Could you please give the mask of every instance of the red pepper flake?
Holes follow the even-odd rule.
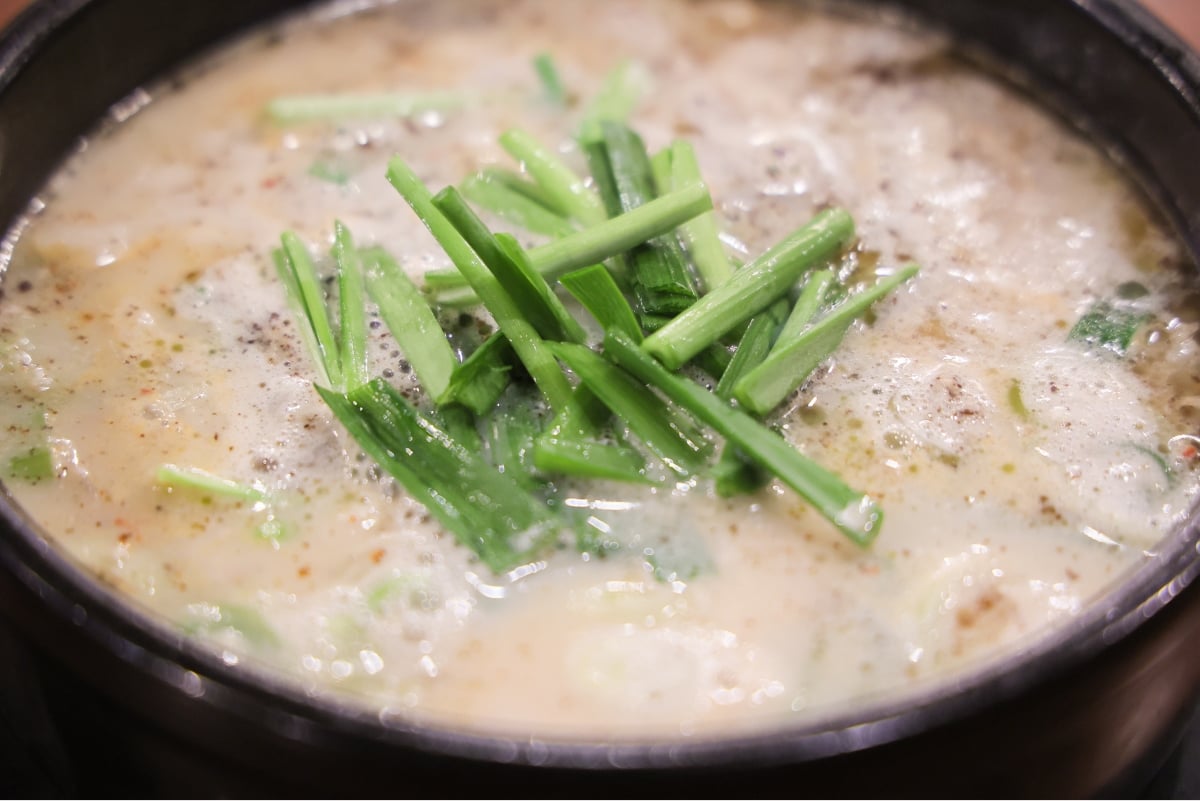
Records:
[[[298,576],[302,578],[306,578],[310,576],[311,572],[310,566],[306,565],[298,568]]]
[[[383,549],[376,549],[371,555],[371,559],[374,564],[380,564],[387,552]]]

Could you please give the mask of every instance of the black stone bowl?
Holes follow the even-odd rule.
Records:
[[[28,749],[48,738],[66,746],[44,758],[52,794],[239,795],[642,795],[1119,796],[1137,791],[1170,751],[1200,694],[1200,586],[1200,534],[1195,510],[1186,526],[1104,600],[1030,649],[925,697],[852,711],[833,721],[725,740],[654,745],[562,744],[479,736],[396,723],[312,700],[253,671],[229,668],[209,652],[134,610],[63,558],[11,498],[0,493],[0,617],[12,631],[0,674],[12,693],[40,687],[45,714],[14,738]],[[1113,0],[878,0],[957,38],[966,53],[1026,88],[1113,153],[1161,208],[1196,261],[1200,254],[1200,60],[1136,4]],[[0,37],[0,231],[14,223],[46,178],[115,101],[208,45],[298,4],[288,0],[40,0]],[[23,642],[33,649],[23,662],[14,650]]]

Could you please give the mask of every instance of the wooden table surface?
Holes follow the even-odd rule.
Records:
[[[1142,2],[1175,28],[1195,49],[1200,50],[1200,0],[1142,0]],[[29,4],[30,0],[0,0],[0,25],[4,24],[22,8]]]

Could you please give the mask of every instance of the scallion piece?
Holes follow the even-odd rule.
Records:
[[[318,120],[379,119],[394,117],[406,117],[430,111],[445,111],[463,106],[468,98],[461,93],[449,92],[405,93],[341,93],[288,95],[273,99],[266,105],[266,113],[278,124],[290,124]]]
[[[338,270],[340,320],[339,357],[344,388],[351,388],[365,383],[370,379],[365,312],[366,291],[364,287],[362,260],[348,229],[341,221],[335,221],[334,255]]]
[[[641,98],[648,82],[648,77],[640,65],[630,59],[619,64],[607,74],[603,83],[589,105],[581,124],[580,138],[584,140],[596,138],[599,134],[600,125],[605,121],[615,121],[622,122],[627,120]]]
[[[555,354],[571,368],[585,385],[626,424],[648,449],[678,475],[685,478],[699,471],[706,461],[712,446],[692,423],[670,408],[646,386],[584,346],[557,342],[553,347]]]
[[[172,464],[163,464],[156,471],[156,481],[165,487],[185,489],[250,503],[262,503],[269,501],[269,496],[264,490],[223,478],[197,468],[182,468]]]
[[[457,403],[463,405],[477,415],[484,415],[494,406],[510,382],[512,365],[516,362],[516,356],[508,339],[502,334],[493,334],[452,372],[447,388],[436,397],[438,405]]]
[[[542,338],[549,340],[581,342],[586,338],[583,329],[566,309],[542,276],[531,268],[525,253],[510,235],[494,235],[470,208],[461,194],[453,187],[447,187],[433,197],[433,203],[457,229],[507,293],[523,315],[534,327]]]
[[[554,153],[524,131],[513,129],[502,134],[499,139],[500,144],[513,158],[522,163],[527,171],[552,200],[554,210],[584,225],[593,225],[605,219],[604,209],[600,200],[588,186],[585,180],[577,174]]]
[[[640,343],[642,332],[632,309],[610,273],[603,265],[593,265],[562,276],[559,281],[584,307],[600,324],[603,329],[617,328]]]
[[[599,141],[586,143],[589,161],[610,218],[643,206],[655,197],[656,192],[649,158],[641,138],[626,125],[611,121],[602,121],[599,127],[601,134]],[[648,240],[632,248],[627,255],[630,282],[641,314],[673,316],[693,304],[697,295],[683,252],[673,234],[669,233]]]
[[[626,213],[529,250],[527,255],[533,268],[550,281],[566,272],[599,263],[623,253],[649,239],[667,233],[694,216],[712,208],[712,200],[705,185],[697,183],[679,189]],[[463,305],[480,302],[467,286],[465,279],[454,279],[439,273],[439,285],[434,294],[438,302],[447,305]]]
[[[596,479],[621,481],[627,483],[650,483],[645,473],[645,461],[630,449],[619,445],[601,442],[593,438],[576,435],[564,436],[554,433],[544,433],[535,441],[533,457],[536,468],[546,473]]]
[[[431,397],[438,399],[447,391],[452,376],[458,369],[458,361],[436,317],[419,290],[404,271],[390,255],[381,249],[373,248],[363,252],[368,265],[366,274],[368,291],[377,304],[381,316],[416,375],[423,388]]]
[[[28,449],[11,457],[8,462],[6,476],[11,479],[32,482],[36,482],[54,477],[56,469],[53,453],[49,447],[40,445]]]
[[[810,373],[838,346],[852,322],[872,304],[915,275],[919,270],[918,265],[908,265],[869,289],[847,299],[789,341],[776,346],[763,362],[739,381],[734,389],[734,395],[742,406],[761,416],[770,412],[807,378]]]
[[[810,274],[777,338],[777,342],[782,346],[794,340],[809,324],[819,311],[829,289],[835,281],[835,274],[830,270],[818,270]]]
[[[305,246],[293,232],[285,232],[281,237],[282,249],[276,259],[277,271],[286,289],[289,301],[306,332],[305,337],[310,346],[320,378],[325,383],[339,388],[343,382],[339,359],[339,348],[328,316],[325,293],[313,262]]]
[[[542,85],[546,98],[553,104],[561,107],[566,104],[567,95],[556,66],[550,54],[544,52],[536,55],[533,60],[534,69]]]
[[[571,270],[600,263],[612,256],[620,254],[643,242],[671,231],[694,216],[712,208],[712,199],[703,183],[694,183],[657,198],[618,216],[530,250],[528,255],[535,269],[549,278],[556,277]]]
[[[618,331],[609,331],[606,337],[605,354],[640,380],[656,388],[677,404],[708,425],[799,494],[836,527],[859,546],[868,546],[878,534],[883,519],[883,512],[870,497],[848,487],[841,478],[806,457],[765,426],[698,385],[669,371],[630,339]]]
[[[734,274],[733,266],[720,240],[714,211],[707,211],[680,225],[680,231],[706,291],[710,291],[723,284]],[[698,162],[692,145],[685,140],[675,140],[665,152],[670,154],[670,185],[666,187],[660,185],[661,192],[702,180]]]
[[[741,337],[731,360],[721,376],[714,393],[725,401],[732,399],[734,387],[741,378],[763,361],[770,350],[775,334],[787,314],[787,302],[782,300],[751,319]],[[714,486],[720,496],[726,497],[756,490],[769,481],[770,476],[735,447],[727,443],[712,471]]]
[[[508,184],[488,178],[484,173],[468,177],[460,185],[460,191],[470,201],[511,223],[532,232],[555,237],[565,236],[576,230],[570,220],[513,188]],[[432,275],[427,275],[427,286],[437,286]]]
[[[1105,349],[1122,356],[1126,353],[1138,328],[1150,316],[1144,312],[1130,307],[1126,304],[1120,305],[1106,301],[1101,301],[1096,303],[1077,321],[1068,334],[1069,339]]]
[[[572,389],[532,324],[521,313],[511,297],[487,268],[459,231],[445,217],[435,204],[429,191],[401,158],[395,157],[389,163],[387,174],[389,180],[414,210],[468,281],[493,316],[502,333],[509,339],[518,357],[524,365],[552,408],[559,409],[571,402]]]
[[[546,504],[526,491],[513,477],[503,474],[461,445],[428,418],[422,415],[388,383],[377,379],[344,395],[317,388],[335,415],[369,456],[391,475],[449,531],[494,571],[499,573],[536,558],[557,535],[563,522]]]
[[[809,223],[736,272],[727,282],[714,289],[669,323],[646,339],[642,347],[672,369],[676,369],[742,322],[768,306],[785,293],[805,270],[830,257],[854,235],[852,218],[842,209],[829,209],[819,214]]]

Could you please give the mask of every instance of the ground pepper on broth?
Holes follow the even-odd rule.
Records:
[[[96,134],[50,183],[16,241],[0,308],[5,484],[62,549],[140,605],[211,642],[231,661],[265,663],[320,693],[339,692],[397,715],[554,736],[666,736],[784,725],[844,704],[937,681],[1038,636],[1094,601],[1170,531],[1196,495],[1196,302],[1179,248],[1120,174],[1092,147],[1011,90],[954,59],[943,41],[878,22],[751,2],[532,2],[402,3],[345,15],[337,5],[258,34],[183,74],[181,90],[151,87],[128,104],[136,113]],[[729,252],[745,261],[829,204],[852,210],[862,244],[859,271],[920,258],[921,279],[852,328],[835,357],[772,418],[795,446],[875,496],[887,510],[887,527],[870,550],[857,549],[777,483],[747,498],[597,483],[563,488],[576,507],[605,509],[625,550],[597,560],[563,549],[519,579],[490,574],[355,448],[312,390],[313,367],[267,255],[281,229],[324,244],[337,217],[363,242],[384,245],[414,276],[446,266],[445,257],[383,178],[387,159],[399,152],[433,188],[505,159],[497,134],[518,125],[546,142],[569,143],[583,105],[620,58],[641,64],[651,84],[633,122],[654,149],[681,135],[694,143]],[[404,118],[276,126],[261,115],[270,98],[298,92],[395,90],[469,92],[472,103]],[[271,505],[165,490],[154,478],[163,463],[192,466],[269,491]],[[1097,302],[1128,303],[1145,315],[1124,356],[1070,332]],[[383,325],[369,328],[372,364],[399,388],[419,397],[410,367]],[[549,50],[567,90],[567,108],[545,102],[530,62]],[[477,339],[486,320],[452,318],[452,342]],[[659,581],[644,555],[681,568]],[[543,240],[488,217],[529,245]]]

